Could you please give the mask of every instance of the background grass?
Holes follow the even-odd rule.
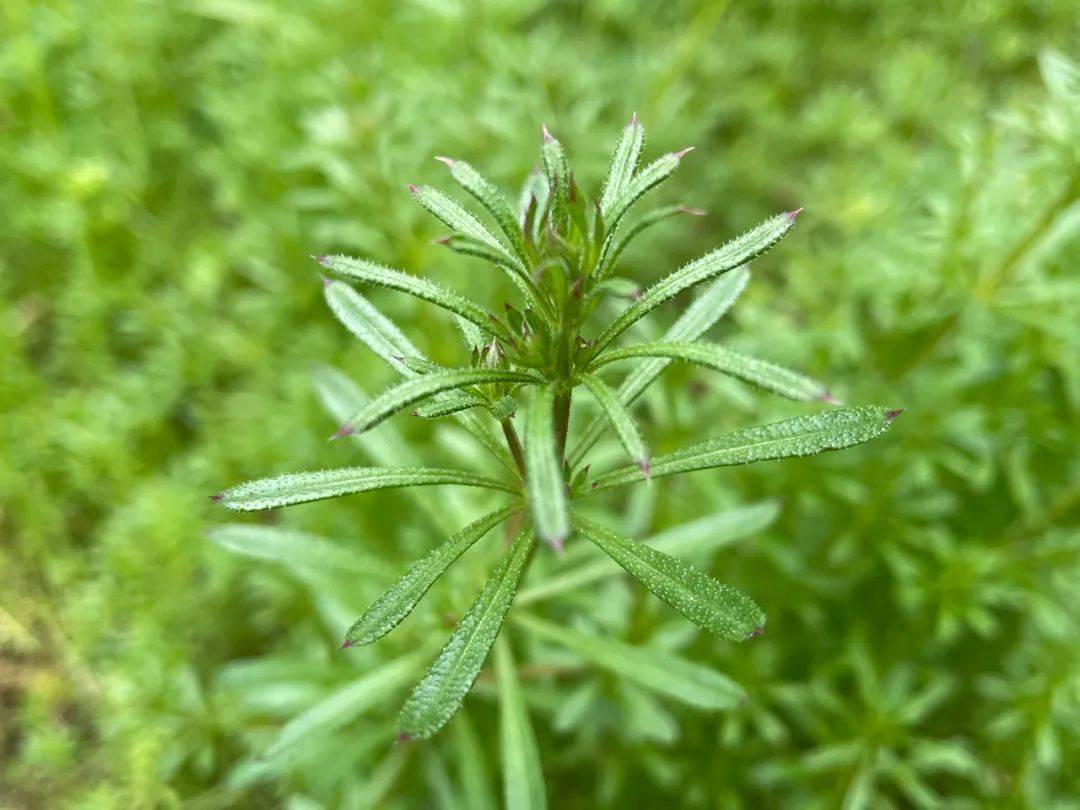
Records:
[[[383,727],[399,701],[305,747],[305,755],[260,771],[256,757],[288,719],[387,654],[341,662],[334,610],[310,580],[277,566],[234,557],[205,539],[206,528],[226,519],[205,496],[249,476],[352,463],[358,450],[324,442],[333,425],[311,394],[311,364],[332,363],[375,391],[393,375],[347,336],[325,309],[311,253],[350,252],[437,277],[498,307],[503,294],[485,270],[430,244],[441,231],[408,199],[405,182],[446,182],[433,154],[461,156],[513,189],[536,161],[540,121],[567,143],[580,183],[596,190],[613,140],[632,110],[646,123],[650,155],[694,144],[698,149],[660,196],[709,210],[707,218],[661,226],[625,262],[637,279],[649,280],[777,211],[806,206],[798,231],[755,266],[754,281],[716,337],[826,379],[841,399],[907,408],[887,438],[839,455],[691,476],[611,503],[612,516],[639,536],[737,503],[782,498],[778,520],[715,558],[715,572],[754,596],[771,617],[766,636],[736,648],[689,634],[640,589],[619,580],[549,619],[679,649],[744,683],[752,698],[735,712],[703,714],[667,705],[675,735],[656,735],[660,720],[633,723],[604,676],[536,677],[527,690],[553,806],[1020,806],[1074,806],[1080,793],[1080,535],[1080,413],[1080,100],[1076,3],[767,2],[464,0],[291,0],[6,0],[0,12],[0,802],[9,807],[326,806],[455,806],[459,761],[474,729],[491,788],[497,785],[496,712],[483,678],[464,720],[426,748],[392,747]],[[660,450],[732,426],[799,412],[704,373],[673,369],[646,404],[651,442]],[[272,518],[332,537],[394,573],[434,539],[403,495],[379,494],[297,509]],[[372,295],[435,360],[460,356],[448,319],[398,295]],[[440,611],[467,604],[481,566],[464,572],[390,650],[441,641]],[[459,453],[453,439],[399,417],[398,426],[427,460]],[[567,696],[598,689],[582,716],[566,718]],[[352,609],[366,601],[346,579],[340,599]]]

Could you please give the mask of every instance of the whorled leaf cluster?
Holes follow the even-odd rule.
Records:
[[[792,400],[839,405],[823,385],[803,375],[697,338],[727,310],[747,282],[746,264],[772,247],[794,228],[799,211],[781,212],[641,291],[614,276],[620,256],[633,237],[672,214],[697,212],[681,206],[660,208],[629,224],[624,220],[635,203],[673,173],[689,150],[669,153],[639,168],[645,133],[635,116],[621,132],[600,197],[590,199],[575,181],[562,146],[544,127],[540,169],[528,178],[515,211],[506,197],[467,162],[441,157],[455,180],[486,211],[494,230],[452,198],[433,187],[408,187],[419,203],[452,230],[442,241],[453,251],[488,261],[511,281],[522,299],[499,314],[433,282],[364,259],[321,255],[327,303],[347,328],[405,378],[367,403],[343,423],[335,437],[362,434],[404,409],[429,420],[453,416],[493,457],[492,473],[416,467],[362,467],[298,473],[244,483],[213,497],[232,510],[257,510],[380,489],[453,484],[505,492],[506,502],[437,546],[369,607],[346,634],[345,647],[375,642],[407,617],[430,587],[462,554],[500,523],[508,522],[514,539],[420,683],[416,686],[398,718],[401,738],[427,738],[439,731],[460,707],[490,652],[539,538],[558,554],[573,533],[591,541],[652,592],[700,628],[735,642],[763,633],[765,614],[749,597],[687,563],[579,515],[575,506],[596,491],[684,472],[812,454],[859,444],[884,433],[899,411],[879,406],[835,407],[784,421],[739,430],[653,457],[630,410],[635,400],[672,360],[685,361],[725,374]],[[452,369],[431,362],[350,283],[399,290],[454,314],[469,353],[468,365]],[[659,341],[618,346],[616,341],[658,306],[699,285],[708,286]],[[607,426],[612,428],[626,454],[627,465],[595,475],[588,453]],[[575,392],[593,397],[601,413],[575,437],[569,427]],[[605,297],[626,297],[632,302],[607,324],[592,325]],[[602,378],[607,365],[626,360],[637,361],[616,386]],[[523,421],[516,418],[519,401],[529,402]],[[530,618],[535,633],[545,626]]]

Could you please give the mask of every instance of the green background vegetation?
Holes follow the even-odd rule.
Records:
[[[541,121],[566,143],[580,183],[595,192],[624,119],[635,109],[648,129],[647,157],[692,144],[698,149],[657,197],[710,212],[658,226],[625,259],[623,272],[646,282],[778,211],[805,205],[798,230],[756,265],[749,289],[712,337],[822,378],[842,400],[906,408],[888,436],[840,454],[671,478],[608,501],[609,519],[637,537],[739,505],[783,502],[776,517],[712,555],[712,571],[754,597],[770,615],[767,634],[740,646],[705,638],[625,578],[581,590],[573,609],[535,609],[548,621],[671,651],[729,674],[751,697],[733,711],[703,712],[640,694],[564,652],[560,659],[508,623],[554,806],[833,807],[942,806],[1075,806],[1080,792],[1080,279],[1080,97],[1076,2],[805,2],[338,0],[4,0],[0,19],[0,807],[463,807],[500,794],[492,679],[485,673],[461,717],[432,743],[394,747],[389,729],[411,680],[357,718],[311,738],[281,762],[257,759],[288,720],[389,657],[423,646],[429,659],[448,632],[442,618],[466,607],[489,558],[468,559],[391,638],[347,656],[336,649],[348,621],[439,535],[403,493],[376,493],[255,517],[327,536],[365,561],[362,576],[234,556],[206,539],[207,528],[231,519],[205,497],[233,482],[279,472],[363,463],[363,442],[327,444],[333,425],[310,388],[313,363],[331,363],[374,392],[395,377],[326,312],[312,253],[357,253],[444,281],[495,308],[505,299],[490,270],[430,244],[442,232],[408,197],[405,182],[450,184],[433,154],[461,156],[513,189],[536,161]],[[703,372],[672,367],[640,409],[657,452],[731,428],[806,411]],[[398,294],[371,295],[437,361],[463,359],[450,319]],[[398,416],[392,424],[429,463],[463,456],[454,432]],[[670,322],[685,300],[659,313]]]

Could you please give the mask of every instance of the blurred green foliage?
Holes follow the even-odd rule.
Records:
[[[311,392],[311,364],[330,363],[375,392],[393,377],[326,313],[310,253],[348,252],[424,273],[499,306],[506,293],[487,271],[430,243],[440,233],[410,201],[404,183],[443,180],[432,154],[461,156],[510,188],[530,170],[542,120],[566,143],[582,183],[595,190],[616,133],[634,109],[649,128],[648,156],[693,144],[699,149],[660,196],[709,210],[709,217],[659,226],[624,261],[640,281],[651,279],[777,211],[806,206],[799,231],[756,264],[750,288],[713,336],[825,379],[841,399],[907,408],[888,438],[843,454],[691,476],[606,502],[624,530],[641,537],[716,511],[782,498],[779,518],[713,556],[714,571],[765,606],[767,635],[740,647],[703,638],[618,577],[580,591],[576,611],[548,609],[546,620],[705,661],[745,687],[751,698],[731,711],[704,713],[666,701],[509,630],[545,769],[549,800],[557,806],[1075,806],[1080,792],[1080,361],[1080,95],[1076,3],[773,2],[462,0],[288,0],[6,0],[0,8],[0,739],[0,805],[15,807],[474,807],[498,796],[497,710],[489,672],[452,726],[426,746],[393,746],[389,729],[408,682],[360,718],[312,739],[285,762],[259,758],[291,718],[402,652],[421,648],[418,670],[446,635],[443,613],[463,610],[478,586],[484,561],[463,566],[394,637],[345,658],[335,649],[347,622],[435,538],[432,524],[468,513],[445,496],[418,510],[405,494],[377,493],[269,516],[337,541],[365,574],[237,558],[204,537],[222,518],[205,495],[246,477],[352,463],[364,443],[327,445],[332,424]],[[794,414],[796,409],[708,375],[673,367],[645,402],[649,440],[658,452],[725,428]],[[435,360],[454,362],[459,346],[450,320],[398,295],[378,293],[373,299]],[[461,457],[456,437],[400,417],[393,425],[425,461]]]

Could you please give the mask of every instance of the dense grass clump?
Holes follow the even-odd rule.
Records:
[[[195,0],[181,4],[13,0],[3,5],[0,45],[0,402],[0,804],[18,806],[277,806],[482,807],[537,798],[542,787],[558,806],[931,806],[952,804],[1052,807],[1080,794],[1080,664],[1078,510],[1080,165],[1075,4],[990,2],[928,11],[905,3],[741,5],[702,3],[377,2],[364,4]],[[586,519],[693,563],[768,609],[766,634],[738,646],[702,633],[574,537],[562,558],[538,554],[514,601],[520,614],[453,722],[425,743],[394,744],[397,711],[483,585],[503,546],[491,538],[464,553],[395,632],[372,645],[341,652],[341,633],[417,559],[479,516],[470,488],[383,491],[271,513],[205,539],[221,511],[204,496],[228,482],[300,469],[395,465],[482,470],[485,454],[448,423],[398,416],[367,433],[327,444],[326,435],[399,376],[328,319],[310,253],[370,257],[500,308],[517,294],[512,282],[434,242],[447,234],[415,208],[398,177],[422,186],[446,181],[432,154],[453,154],[508,189],[530,176],[537,120],[566,142],[581,187],[600,194],[611,150],[597,138],[619,129],[632,109],[650,124],[649,154],[698,147],[676,184],[656,190],[654,203],[708,212],[657,223],[618,258],[625,275],[644,287],[773,212],[807,208],[792,239],[755,262],[744,296],[705,339],[827,380],[837,400],[902,404],[907,411],[888,438],[844,453],[667,478],[620,498],[601,491]],[[652,460],[706,437],[801,416],[808,406],[756,394],[741,382],[673,364],[633,411]],[[409,297],[374,289],[365,293],[432,363],[460,364],[458,327]],[[682,295],[635,325],[634,342],[658,341],[694,301]],[[625,445],[609,432],[596,444],[591,476],[624,464]],[[598,325],[620,317],[637,289],[614,285]],[[545,785],[535,783],[529,750],[544,762]]]

